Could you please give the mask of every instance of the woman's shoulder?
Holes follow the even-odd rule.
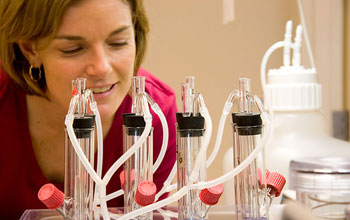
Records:
[[[6,73],[4,69],[2,68],[1,63],[0,61],[0,100],[2,100],[9,85],[9,78]]]
[[[22,105],[23,100],[25,100],[25,93],[21,90],[19,86],[17,86],[15,82],[7,75],[6,71],[2,68],[1,63],[0,64],[0,110],[11,108],[17,108]]]

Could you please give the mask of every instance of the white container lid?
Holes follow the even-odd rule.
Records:
[[[267,77],[268,81],[267,86],[267,92],[269,96],[271,104],[273,110],[282,111],[288,111],[293,110],[297,111],[310,110],[317,110],[321,109],[322,105],[322,89],[321,85],[317,81],[317,74],[315,69],[306,69],[302,66],[283,66],[278,69],[273,69],[269,70]]]
[[[337,193],[346,194],[350,195],[350,158],[338,157],[320,157],[316,158],[305,158],[291,161],[289,169],[290,169],[289,183],[291,189],[298,191],[316,193]]]

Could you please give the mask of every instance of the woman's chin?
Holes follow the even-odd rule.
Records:
[[[98,105],[98,108],[101,119],[101,121],[104,121],[113,120],[115,112],[117,111],[115,110],[109,105],[105,104],[106,105]]]

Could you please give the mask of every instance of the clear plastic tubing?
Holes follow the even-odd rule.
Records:
[[[151,131],[146,140],[136,152],[132,156],[128,158],[124,164],[124,183],[123,187],[124,191],[124,209],[125,213],[130,212],[141,207],[141,206],[136,203],[134,199],[138,184],[144,180],[153,181],[153,132]],[[123,148],[124,152],[128,151],[130,148],[140,137],[145,128],[145,122],[142,116],[137,115],[133,114],[124,114],[123,117],[124,121],[123,132]],[[149,212],[137,217],[137,219],[152,219],[152,212]]]
[[[103,154],[103,139],[102,124],[101,120],[96,101],[95,101],[92,93],[91,90],[87,89],[86,91],[85,89],[84,96],[85,100],[88,100],[90,108],[95,116],[97,136],[97,175],[101,178],[102,178],[102,174]],[[94,203],[94,207],[97,205],[99,196],[99,192],[98,191],[99,187],[95,187]]]
[[[169,136],[169,131],[167,122],[165,117],[163,113],[157,103],[155,103],[148,93],[145,93],[145,95],[149,104],[154,112],[157,114],[161,122],[162,126],[163,137],[161,150],[154,164],[153,169],[153,174],[158,169],[165,155],[168,144]]]
[[[177,182],[178,190],[188,185],[193,183],[189,178],[194,168],[196,158],[201,159],[197,179],[197,180],[193,182],[204,181],[206,180],[205,154],[202,158],[197,157],[203,144],[204,123],[204,119],[201,115],[184,117],[182,113],[177,113],[177,169],[178,167],[177,176]],[[178,219],[182,220],[185,219],[204,219],[207,208],[205,204],[201,202],[199,195],[200,191],[199,189],[190,189],[186,195],[179,199],[178,204]]]
[[[257,219],[262,217],[259,212],[261,204],[259,204],[259,191],[258,172],[257,161],[253,160],[248,167],[236,176],[235,188],[236,204],[237,208],[236,213],[240,213],[244,219]],[[262,121],[259,114],[255,113],[238,113],[234,115],[235,124],[234,125],[235,148],[234,162],[236,168],[240,163],[240,162],[248,157],[253,151],[256,147],[257,143],[260,141],[262,132]]]
[[[204,100],[201,94],[197,94],[194,103],[194,109],[198,109],[199,110],[194,110],[194,112],[198,112],[199,112],[202,117],[204,117],[205,125],[206,129],[205,130],[203,143],[197,156],[197,159],[192,170],[192,172],[190,176],[190,180],[196,180],[198,177],[198,171],[202,165],[201,162],[206,160],[206,154],[212,132],[212,121],[208,110],[205,105]],[[197,114],[194,113],[193,116],[199,115]]]
[[[234,99],[238,97],[239,93],[235,90],[236,91],[231,92],[229,96],[229,97],[225,103],[220,119],[218,130],[214,147],[212,152],[208,158],[206,162],[206,166],[207,168],[211,165],[214,160],[216,156],[219,151],[221,145],[224,128],[225,123],[227,115],[230,113],[233,103]]]

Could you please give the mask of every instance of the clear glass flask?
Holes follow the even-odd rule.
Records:
[[[153,129],[152,129],[146,140],[142,145],[124,164],[124,211],[127,213],[137,209],[141,208],[141,206],[135,202],[135,196],[139,183],[146,180],[153,182]],[[131,148],[137,141],[140,137],[145,127],[145,122],[142,116],[137,115],[133,114],[124,114],[123,117],[124,121],[123,132],[123,148],[124,152]],[[153,219],[153,214],[150,212],[136,218],[139,219],[146,220]]]
[[[203,157],[198,171],[198,176],[196,180],[192,181],[189,178],[192,172],[199,152],[203,143],[204,123],[204,119],[201,115],[184,117],[182,113],[177,113],[177,184],[179,190],[186,185],[187,185],[201,181],[206,181],[207,177],[205,163],[206,156]],[[203,203],[199,197],[200,191],[199,189],[195,189],[191,190],[178,201],[178,219],[182,220],[185,219],[205,219],[208,206]]]
[[[67,218],[71,218],[79,220],[92,219],[93,213],[93,192],[94,185],[93,181],[79,159],[66,132],[65,143],[65,171],[64,192],[65,196],[64,211],[64,216]],[[86,115],[82,117],[77,116],[74,120],[73,124],[73,128],[78,141],[84,153],[93,167],[94,165],[94,122],[95,120],[93,115]]]
[[[350,200],[350,157],[329,157],[325,156],[323,157],[311,157],[295,159],[290,162],[290,178],[289,180],[290,188],[296,191],[296,200],[306,208],[310,210],[315,216],[321,219],[333,219],[342,220],[347,218],[349,214]]]
[[[248,167],[238,174],[235,180],[236,181],[235,185],[236,211],[237,215],[241,215],[243,219],[264,219],[264,214],[260,211],[262,203],[261,194],[266,192],[266,177],[264,181],[259,181],[258,176],[259,169],[265,174],[265,169],[263,165],[263,158],[261,154],[260,158],[255,159]],[[235,113],[234,135],[235,148],[234,153],[234,166],[237,166],[250,155],[257,145],[261,138],[262,130],[262,122],[259,114],[253,113]]]
[[[65,196],[64,209],[64,214],[65,218],[70,218],[79,220],[92,219],[93,213],[93,204],[94,182],[84,167],[74,149],[66,129],[65,136],[65,169],[64,192]],[[86,79],[82,78],[77,79],[72,81],[72,93],[73,97],[77,95],[79,97],[76,108],[72,109],[74,112],[73,129],[78,142],[82,150],[92,167],[94,167],[94,143],[95,115],[87,114],[88,100],[84,95],[85,89]]]

